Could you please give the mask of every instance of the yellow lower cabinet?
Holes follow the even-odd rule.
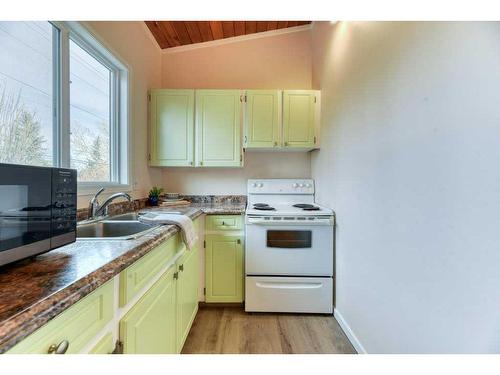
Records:
[[[92,338],[96,336],[113,317],[113,297],[114,285],[113,280],[111,280],[72,306],[9,350],[8,353],[39,353],[62,354],[67,353],[71,354],[78,353],[89,343]]]
[[[99,341],[89,352],[89,354],[112,354],[113,351],[115,346],[113,341],[113,337],[112,333],[109,332],[104,336]]]
[[[212,234],[206,235],[206,251],[205,255],[206,269],[206,302],[211,303],[222,302],[229,303],[243,301],[243,284],[244,280],[243,275],[243,236],[239,234],[236,235],[223,233],[221,234]]]
[[[168,262],[181,248],[182,243],[180,233],[165,241],[133,264],[120,273],[120,307],[124,306],[138,294]]]
[[[176,282],[177,272],[174,266],[165,272],[161,277],[144,295],[131,309],[120,322],[120,339],[123,344],[123,350],[124,354],[169,354],[177,352],[176,331]]]
[[[197,245],[192,250],[188,250],[177,262],[178,275],[177,286],[177,351],[181,352],[183,346],[195,317],[198,310],[198,297],[199,275],[199,263]]]

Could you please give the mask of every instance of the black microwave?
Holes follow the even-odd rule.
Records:
[[[75,241],[76,237],[77,179],[76,170],[70,169],[4,164],[0,163],[0,266],[25,258],[40,254]]]

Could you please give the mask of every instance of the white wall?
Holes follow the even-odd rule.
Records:
[[[247,152],[245,156],[245,168],[165,168],[163,178],[163,185],[167,191],[188,194],[208,194],[219,195],[238,194],[246,195],[246,185],[247,179],[256,178],[310,178],[310,162],[309,153],[299,152]]]
[[[336,308],[367,352],[405,353],[500,353],[500,247],[498,239],[500,228],[500,23],[423,23],[355,22],[351,23],[316,23],[313,32],[313,86],[322,89],[322,149],[312,154],[312,177],[316,179],[319,201],[332,207],[337,213],[337,263]]]
[[[157,169],[148,167],[147,156],[147,143],[148,119],[147,92],[149,88],[160,86],[161,78],[161,52],[143,22],[92,21],[84,23],[95,36],[130,66],[130,147],[130,158],[132,174],[132,195],[136,198],[145,197],[152,185],[161,184],[161,171]],[[84,207],[88,204],[89,196],[78,196],[78,207]]]

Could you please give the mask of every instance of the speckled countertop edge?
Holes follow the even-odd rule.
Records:
[[[139,243],[128,251],[83,277],[55,292],[45,297],[4,321],[0,322],[0,354],[5,352],[39,328],[83,298],[110,280],[161,243],[180,231],[176,225],[164,225],[134,241]],[[182,208],[192,220],[204,214],[243,214],[245,210],[245,204],[219,204],[193,203],[192,205]]]

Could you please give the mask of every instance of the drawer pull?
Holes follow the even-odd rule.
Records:
[[[182,263],[180,266],[179,264],[179,271],[183,271],[184,269],[184,267]]]
[[[222,221],[222,225],[225,226],[225,223],[226,222]]]
[[[69,342],[66,340],[62,340],[58,345],[54,344],[51,345],[48,350],[48,354],[65,354],[69,347]]]
[[[175,272],[173,276],[174,279],[178,279],[178,272]]]

